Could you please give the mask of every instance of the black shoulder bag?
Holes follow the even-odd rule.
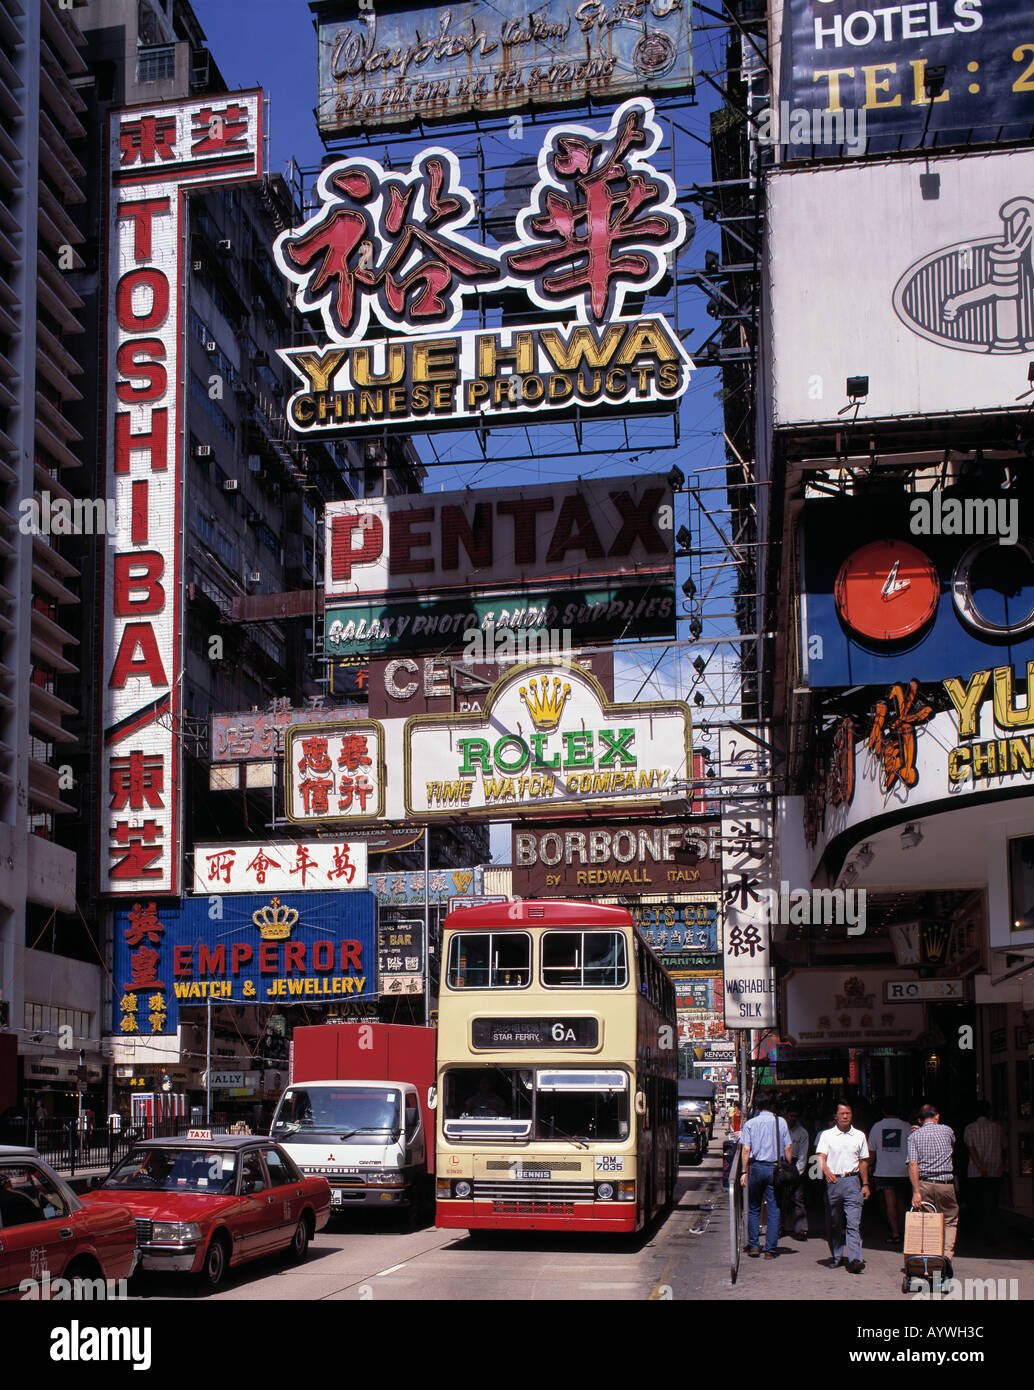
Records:
[[[782,1147],[779,1141],[779,1122],[778,1117],[774,1116],[776,1147],[776,1162],[773,1177],[773,1181],[776,1185],[789,1186],[795,1182],[797,1177],[797,1168],[792,1162],[788,1162],[782,1155]]]

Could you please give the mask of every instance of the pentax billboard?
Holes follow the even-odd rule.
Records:
[[[768,185],[768,243],[766,267],[774,423],[786,426],[1029,410],[1029,399],[1017,400],[1028,388],[1026,359],[1034,349],[1034,274],[1030,255],[1034,220],[1034,151],[1016,150],[798,170],[787,166],[772,172]],[[846,383],[849,377],[868,377],[868,393],[849,406]]]
[[[327,503],[325,514],[325,603],[362,598],[374,602],[416,594],[510,590],[531,584],[583,585],[633,574],[640,583],[665,578],[670,586],[674,574],[673,499],[670,484],[661,474],[443,493],[415,494]]]
[[[100,890],[110,895],[176,894],[180,887],[180,718],[182,659],[183,444],[184,437],[186,196],[190,190],[257,178],[261,174],[262,92],[252,91],[111,111],[108,120],[107,226],[103,368],[106,373],[103,473],[106,500],[116,506],[117,529],[104,550],[99,670],[102,765],[99,778]]]

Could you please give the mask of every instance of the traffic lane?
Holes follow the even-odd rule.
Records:
[[[264,1299],[321,1299],[360,1283],[401,1260],[411,1259],[425,1249],[429,1242],[446,1243],[454,1234],[427,1226],[411,1231],[400,1230],[397,1219],[386,1218],[380,1213],[355,1213],[351,1220],[334,1219],[311,1241],[305,1261],[301,1265],[288,1264],[285,1254],[277,1253],[229,1269],[223,1286],[211,1293],[192,1277],[143,1271],[130,1280],[129,1295],[136,1299],[193,1299],[206,1301]]]
[[[278,1254],[230,1270],[223,1288],[207,1295],[192,1279],[145,1273],[131,1281],[130,1297],[145,1299],[198,1299],[215,1301],[286,1300],[402,1301],[409,1300],[613,1300],[679,1297],[676,1274],[696,1262],[700,1235],[713,1233],[720,1190],[721,1160],[714,1148],[701,1166],[681,1169],[674,1208],[635,1237],[566,1235],[549,1232],[461,1232],[441,1230],[429,1225],[410,1231],[399,1230],[397,1217],[358,1211],[334,1220],[314,1238],[303,1265],[288,1265]]]

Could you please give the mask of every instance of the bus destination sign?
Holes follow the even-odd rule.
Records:
[[[494,1049],[576,1047],[595,1048],[599,1042],[599,1022],[593,1017],[536,1018],[475,1018],[472,1023],[472,1048],[477,1049]]]

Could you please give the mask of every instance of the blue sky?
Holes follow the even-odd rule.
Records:
[[[585,437],[592,454],[564,453],[566,435],[557,429],[495,430],[489,434],[489,460],[482,459],[472,435],[448,433],[415,441],[424,461],[433,463],[425,486],[429,489],[549,482],[558,479],[668,471],[676,463],[691,479],[695,469],[704,470],[695,481],[704,488],[720,483],[723,458],[720,380],[714,368],[695,371],[679,411],[680,442],[674,447],[671,421],[640,420],[586,424]],[[230,87],[262,86],[270,99],[270,170],[282,172],[291,156],[304,168],[316,169],[325,152],[312,116],[317,94],[317,40],[306,0],[193,0],[214,57]],[[523,140],[515,143],[504,129],[475,135],[442,127],[392,151],[392,159],[408,158],[425,144],[444,143],[455,149],[464,163],[465,178],[476,188],[473,155],[480,137],[489,184],[496,187],[485,199],[489,207],[501,197],[503,179],[517,157],[536,155],[546,127],[528,127]],[[678,110],[676,181],[683,186],[710,180],[709,117],[717,98],[707,82],[699,82],[698,104]],[[698,649],[686,647],[664,659],[644,691],[644,697],[690,693],[694,674],[688,667]],[[700,289],[684,288],[678,294],[679,329],[693,328],[686,342],[689,352],[716,327]],[[627,649],[619,692],[622,699],[635,695],[663,647],[643,647]],[[694,241],[679,259],[682,267],[702,267],[706,250],[718,250],[717,228],[697,213]],[[721,66],[720,34],[713,29],[695,35],[696,65],[717,73]],[[385,145],[355,140],[349,149],[382,159]],[[663,143],[656,157],[659,167],[669,168],[670,153]],[[683,496],[675,527],[687,520]],[[559,112],[556,123],[584,118]],[[727,589],[727,576],[717,576],[719,587]],[[705,633],[702,655],[711,656]],[[715,491],[709,499],[716,507],[721,496]],[[678,583],[690,572],[680,565]],[[721,610],[728,611],[732,601],[718,602]],[[714,531],[706,539],[717,544]]]

